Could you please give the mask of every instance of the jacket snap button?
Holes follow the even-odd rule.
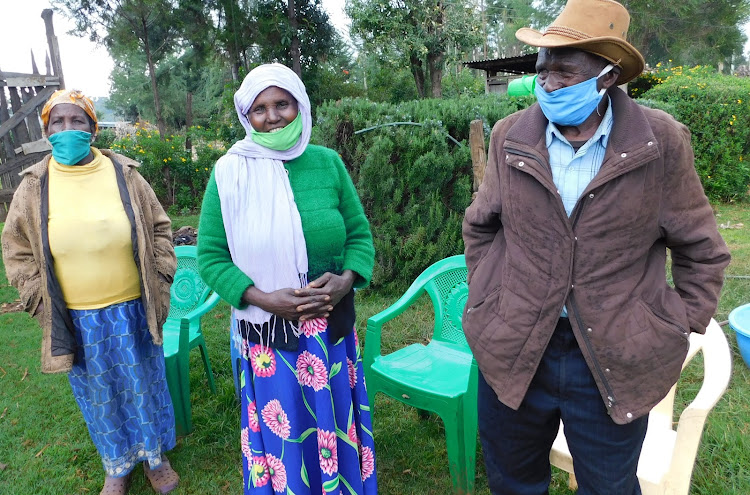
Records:
[[[506,158],[505,156],[506,160],[509,160],[510,156],[509,158],[509,155],[506,154]]]
[[[573,283],[571,286],[571,290],[572,289],[575,287]]]
[[[648,146],[652,146],[653,144],[652,140],[651,142],[650,140],[647,144]]]
[[[592,192],[590,195],[589,193],[589,198],[592,199],[594,198],[594,194]]]
[[[575,241],[578,241],[578,237],[576,235],[574,238]]]
[[[629,419],[633,417],[632,413],[627,413],[626,415]]]
[[[524,162],[522,161],[520,162],[519,162],[518,166],[521,167],[525,166],[524,165]]]
[[[605,372],[610,373],[610,369],[608,367],[607,369],[606,367]]]
[[[623,158],[625,158],[627,155],[627,153],[622,153],[621,156]]]
[[[587,332],[591,333],[593,331],[592,328],[588,327],[590,328],[587,328]]]

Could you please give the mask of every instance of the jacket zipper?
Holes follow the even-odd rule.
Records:
[[[575,300],[575,296],[571,290],[568,299],[572,310],[588,352],[594,364],[595,370],[604,386],[607,393],[608,405],[607,413],[611,414],[611,410],[617,402],[613,392],[609,383],[594,352],[592,343],[588,337],[586,330],[587,327],[580,316]],[[579,202],[576,212],[571,224],[574,231],[585,205],[585,202]],[[573,255],[575,258],[575,249]]]
[[[581,332],[583,340],[594,364],[595,370],[603,384],[607,393],[608,405],[608,413],[611,414],[611,410],[617,402],[614,396],[614,394],[598,360],[597,360],[593,351],[593,347],[586,333],[585,328],[588,328],[584,324],[579,314],[575,300],[574,294],[570,291],[569,296],[570,305],[577,323]],[[541,162],[538,157],[530,153],[521,151],[514,148],[505,148],[507,152],[532,159],[541,164]],[[571,222],[571,227],[574,232],[578,219],[580,218],[585,203],[580,202],[574,217]]]
[[[574,316],[581,332],[582,338],[591,357],[594,364],[595,369],[603,384],[607,393],[608,405],[608,413],[611,414],[611,409],[617,402],[610,385],[603,371],[599,362],[596,358],[590,340],[586,334],[586,327],[579,314],[574,294],[571,292],[568,297],[569,305],[573,311]]]

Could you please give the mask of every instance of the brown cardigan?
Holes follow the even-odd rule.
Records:
[[[466,335],[483,375],[506,406],[519,408],[552,334],[562,308],[566,304],[573,330],[613,421],[623,424],[648,413],[666,394],[679,377],[690,331],[703,332],[716,308],[729,255],[696,172],[688,129],[664,112],[641,107],[617,88],[610,90],[614,116],[614,124],[600,172],[588,185],[569,218],[553,183],[545,141],[546,119],[537,104],[498,122],[491,133],[488,168],[475,202],[467,209],[463,227],[466,259],[469,270],[469,296],[463,322]],[[666,247],[671,250],[674,289],[666,283]]]
[[[40,303],[44,301],[44,311],[35,317],[43,329],[41,369],[44,373],[66,372],[71,369],[75,347],[74,329],[53,268],[47,235],[48,197],[48,156],[22,172],[23,178],[13,198],[2,234],[2,248],[3,260],[9,281],[18,290],[26,311],[33,315]],[[162,327],[169,310],[170,287],[176,268],[176,260],[172,244],[171,223],[150,186],[136,170],[137,162],[107,150],[100,150],[114,162],[121,199],[131,223],[134,255],[141,279],[141,291],[146,310],[148,324],[154,343],[162,344]]]

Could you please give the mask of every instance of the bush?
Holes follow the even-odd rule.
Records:
[[[716,73],[713,68],[706,66],[696,66],[692,68],[686,69],[682,66],[677,66],[673,67],[668,64],[657,63],[654,68],[647,69],[635,79],[627,84],[628,94],[633,98],[638,98],[643,97],[646,92],[652,88],[668,81],[673,77],[688,75],[695,78],[713,77]]]
[[[645,93],[644,97],[652,101],[668,105],[665,109],[689,128],[692,134],[692,144],[695,154],[695,165],[707,195],[713,201],[733,201],[747,199],[750,180],[750,168],[748,162],[750,149],[750,79],[706,73],[705,68],[699,67],[673,74],[668,78]]]
[[[375,103],[361,99],[347,99],[322,105],[319,109],[313,137],[314,142],[336,149],[342,156],[357,187],[373,231],[376,255],[372,286],[395,292],[403,290],[425,267],[442,258],[463,252],[461,228],[464,212],[471,199],[473,174],[468,140],[470,121],[480,118],[484,123],[485,144],[494,122],[526,106],[534,99],[515,99],[494,95],[473,98],[463,97],[452,100],[436,99],[411,101],[398,105]]]
[[[135,133],[115,140],[111,146],[112,150],[134,159],[140,163],[139,171],[150,184],[161,203],[168,212],[184,214],[199,209],[204,191],[214,163],[224,152],[224,145],[211,130],[197,126],[189,129],[186,135],[171,135],[162,141],[158,132],[142,125],[137,125]],[[185,149],[187,135],[192,141],[192,153]]]

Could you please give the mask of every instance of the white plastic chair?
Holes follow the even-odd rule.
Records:
[[[676,384],[666,397],[650,411],[648,428],[638,465],[637,472],[643,495],[688,495],[692,471],[707,415],[723,395],[730,380],[732,359],[729,347],[723,331],[716,321],[712,319],[705,334],[691,333],[689,352],[683,364],[683,369],[700,350],[703,354],[704,364],[704,376],[703,383],[696,397],[684,410],[680,416],[676,430],[673,429],[673,413]],[[570,488],[577,488],[572,460],[561,425],[550,454],[551,464],[571,474]]]

